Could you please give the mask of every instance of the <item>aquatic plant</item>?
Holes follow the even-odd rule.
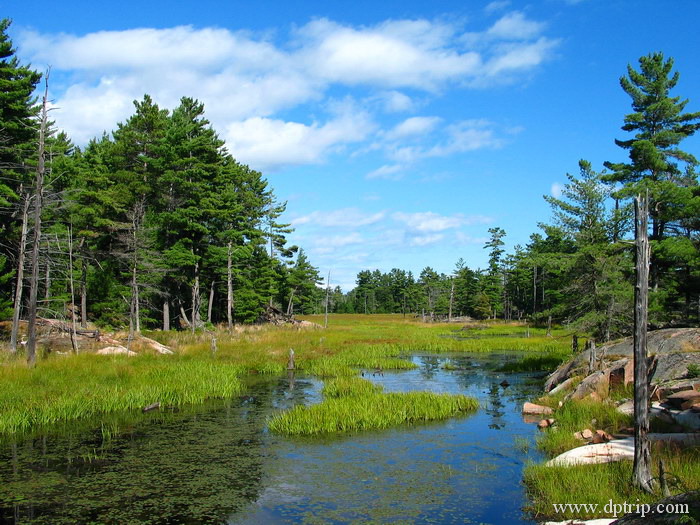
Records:
[[[333,383],[323,390],[326,397],[322,403],[310,406],[299,405],[290,410],[274,416],[267,424],[271,431],[287,435],[312,435],[343,432],[353,432],[388,428],[396,425],[438,420],[472,412],[478,408],[478,400],[462,395],[440,394],[425,392],[389,393],[377,392],[375,387],[368,381],[357,378],[350,380],[344,378]]]

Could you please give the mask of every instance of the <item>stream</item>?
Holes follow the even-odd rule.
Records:
[[[385,391],[425,390],[465,394],[478,398],[481,407],[476,413],[444,421],[373,432],[318,438],[288,438],[270,434],[265,421],[277,410],[321,401],[322,381],[309,377],[253,378],[244,397],[179,410],[147,413],[121,426],[114,436],[98,427],[69,430],[0,446],[0,524],[182,524],[367,523],[533,523],[521,510],[527,502],[521,479],[525,462],[542,459],[534,446],[537,427],[522,421],[521,404],[541,391],[541,374],[496,372],[496,365],[522,356],[511,353],[501,354],[413,355],[417,369],[364,376],[384,386]],[[499,385],[506,378],[510,386]]]

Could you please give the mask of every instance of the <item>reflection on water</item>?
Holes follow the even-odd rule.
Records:
[[[214,403],[180,412],[149,414],[120,435],[105,442],[100,431],[67,433],[30,440],[0,448],[0,523],[153,523],[227,523],[231,524],[296,523],[525,523],[520,510],[525,500],[520,476],[526,458],[523,443],[533,443],[535,428],[521,421],[520,406],[537,390],[531,374],[506,374],[493,371],[501,356],[414,356],[418,369],[370,377],[389,391],[425,390],[464,393],[479,398],[482,409],[472,415],[443,422],[329,438],[284,438],[267,433],[264,422],[274,411],[320,401],[320,381],[297,376],[252,382],[247,394],[239,399]],[[499,386],[506,376],[511,386]],[[446,363],[457,370],[444,370]]]

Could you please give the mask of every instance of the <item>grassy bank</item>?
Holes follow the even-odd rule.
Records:
[[[310,406],[299,405],[288,411],[279,414],[269,421],[269,428],[274,432],[287,435],[312,435],[382,429],[403,424],[438,420],[472,412],[478,408],[477,400],[461,395],[438,394],[427,392],[383,393],[380,386],[359,378],[341,378],[327,383],[323,391],[325,398],[321,403]]]
[[[524,480],[531,503],[528,510],[538,521],[549,520],[608,518],[613,517],[606,507],[611,501],[616,504],[629,503],[651,503],[663,498],[662,493],[650,494],[632,486],[632,461],[621,461],[594,465],[564,466],[529,465],[524,471]],[[557,424],[543,431],[537,439],[538,447],[550,458],[585,444],[573,434],[587,428],[594,430],[601,429],[615,435],[622,427],[632,427],[632,417],[618,412],[614,401],[568,401],[558,408],[560,396],[545,396],[538,401],[555,409],[553,416]],[[667,481],[672,494],[700,489],[700,447],[684,449],[672,444],[652,443],[652,464],[653,475],[658,477],[659,459],[664,461]],[[584,510],[581,506],[578,511],[555,512],[554,504],[575,503],[598,505],[597,511]],[[618,397],[613,393],[612,398]]]
[[[487,324],[470,330],[461,330],[461,325],[420,322],[416,319],[399,315],[333,315],[327,328],[301,328],[294,326],[257,326],[210,332],[151,332],[147,335],[174,349],[177,354],[168,356],[144,354],[132,358],[89,355],[59,355],[52,353],[41,358],[34,369],[27,369],[22,356],[12,356],[6,351],[0,353],[0,435],[9,435],[51,425],[55,423],[109,414],[122,410],[137,410],[152,403],[175,406],[201,402],[206,398],[236,396],[241,390],[240,378],[248,374],[279,374],[285,371],[290,348],[294,348],[297,368],[313,375],[326,378],[356,376],[360,369],[370,370],[407,369],[415,365],[403,358],[415,352],[485,352],[522,350],[545,354],[559,354],[567,352],[569,339],[563,330],[555,330],[550,338],[543,329],[527,329],[523,324]],[[311,322],[323,323],[322,316],[305,318]],[[212,338],[216,338],[216,352],[212,353]]]

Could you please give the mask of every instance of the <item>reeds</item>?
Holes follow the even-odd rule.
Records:
[[[274,432],[286,435],[312,435],[384,429],[393,426],[444,419],[475,411],[479,407],[476,399],[462,395],[440,394],[427,392],[383,393],[378,386],[359,378],[342,378],[329,383],[324,389],[325,400],[319,404],[308,406],[299,405],[290,410],[274,416],[268,423],[269,429]]]

